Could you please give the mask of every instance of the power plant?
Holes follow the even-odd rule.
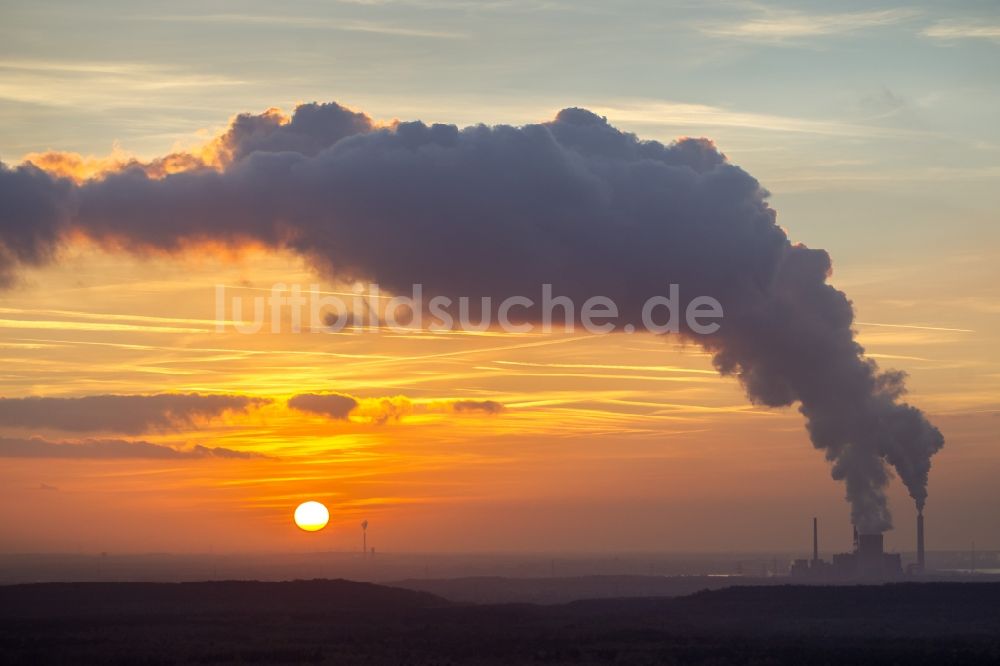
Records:
[[[830,563],[819,558],[818,519],[813,517],[813,553],[811,559],[796,559],[792,564],[790,575],[794,577],[821,579],[891,579],[903,576],[902,562],[900,553],[885,553],[884,548],[884,539],[882,533],[859,534],[855,527],[854,532],[854,547],[852,552],[834,554]],[[924,521],[922,512],[917,515],[917,564],[908,566],[907,573],[919,573],[924,571],[925,564],[924,541]]]

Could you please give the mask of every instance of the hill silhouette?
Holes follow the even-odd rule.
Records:
[[[659,576],[637,575],[588,575],[544,578],[512,578],[497,576],[488,576],[424,579],[406,579],[389,583],[394,586],[431,593],[455,602],[483,604],[527,603],[546,604],[558,604],[585,599],[607,599],[641,597],[677,597],[708,589],[719,589],[734,585],[770,585],[787,584],[787,579],[742,577],[737,579],[721,576]]]
[[[974,664],[1000,662],[1000,583],[909,583],[861,586],[747,586],[697,592],[688,596],[585,600],[553,605],[516,604],[480,605],[451,603],[428,593],[340,580],[316,580],[281,583],[235,582],[180,584],[113,583],[20,585],[0,588],[0,664],[175,664],[179,663],[356,664],[488,664],[527,663],[566,664],[845,664]]]

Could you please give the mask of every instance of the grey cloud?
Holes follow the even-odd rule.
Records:
[[[359,419],[378,425],[401,421],[413,412],[436,413],[472,413],[499,414],[506,410],[504,405],[494,400],[446,400],[415,404],[405,396],[395,396],[364,399],[363,404],[361,399],[349,395],[337,393],[307,393],[293,396],[288,402],[289,407],[305,412],[323,415],[336,420],[347,420],[352,414]]]
[[[254,452],[241,451],[220,447],[208,447],[198,444],[189,449],[178,449],[145,441],[130,441],[115,439],[88,439],[77,442],[58,442],[37,438],[12,438],[0,437],[0,458],[90,459],[164,459],[168,460],[213,458],[228,459],[256,459],[268,457]]]
[[[739,378],[752,402],[772,406],[800,405],[813,444],[831,460],[834,478],[844,479],[854,521],[862,531],[882,531],[891,525],[885,493],[889,464],[899,474],[919,508],[923,506],[931,458],[944,440],[919,410],[903,402],[903,375],[879,370],[853,337],[853,309],[846,295],[827,283],[832,264],[826,252],[790,243],[756,178],[726,160],[709,140],[685,139],[666,145],[617,130],[604,119],[582,109],[565,109],[551,122],[520,127],[427,125],[411,121],[380,129],[335,108],[309,107],[286,125],[253,115],[233,125],[232,160],[222,171],[196,170],[154,179],[141,169],[128,169],[76,187],[26,166],[0,171],[0,195],[15,193],[15,202],[0,209],[0,262],[12,276],[18,265],[44,262],[71,231],[117,248],[180,251],[201,238],[236,244],[248,239],[301,253],[323,273],[374,281],[403,294],[414,283],[423,283],[426,297],[531,295],[544,283],[579,303],[596,294],[614,299],[625,321],[638,322],[643,302],[680,284],[682,305],[701,294],[718,298],[726,311],[721,330],[709,337],[680,333],[712,352],[719,372]]]
[[[317,394],[307,393],[293,396],[288,402],[289,407],[301,411],[323,415],[333,419],[346,420],[351,412],[358,406],[358,400],[348,395],[332,393],[328,394]]]
[[[480,412],[490,414],[498,414],[506,410],[504,405],[496,401],[490,400],[456,400],[451,403],[452,409],[457,412]]]
[[[242,411],[267,403],[266,399],[245,396],[189,393],[184,394],[122,395],[97,395],[71,398],[49,397],[0,398],[0,426],[39,429],[49,429],[73,432],[114,432],[126,434],[137,434],[154,430],[166,430],[190,425],[197,419],[216,417],[228,411]]]

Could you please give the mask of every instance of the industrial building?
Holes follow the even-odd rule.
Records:
[[[902,577],[903,573],[901,557],[899,553],[885,553],[883,533],[860,534],[854,529],[854,548],[852,552],[834,554],[830,563],[819,558],[818,531],[818,520],[813,518],[813,559],[798,559],[793,562],[790,573],[793,577],[828,580],[835,579],[890,579]],[[909,574],[924,571],[924,524],[922,512],[917,517],[917,563],[908,568]]]

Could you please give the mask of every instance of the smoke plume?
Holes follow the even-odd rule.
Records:
[[[181,252],[202,240],[237,245],[249,241],[297,251],[327,275],[371,280],[404,294],[413,283],[423,283],[425,295],[504,297],[537,293],[541,283],[579,303],[596,294],[614,299],[624,321],[637,321],[644,301],[678,283],[683,301],[705,294],[721,301],[725,314],[720,331],[706,337],[679,332],[712,352],[720,373],[737,377],[754,403],[775,407],[798,403],[813,443],[831,461],[833,478],[844,480],[855,523],[862,532],[882,531],[892,526],[884,492],[892,466],[920,509],[924,504],[931,457],[944,440],[919,410],[903,402],[903,374],[880,371],[855,340],[851,301],[828,283],[832,262],[825,251],[790,243],[758,182],[703,139],[683,139],[669,145],[639,139],[584,109],[565,109],[551,122],[520,127],[456,126],[401,122],[385,127],[335,104],[307,104],[287,119],[276,112],[240,116],[212,146],[187,160],[171,156],[170,164],[189,165],[178,172],[163,168],[164,160],[133,164],[78,183],[28,165],[0,169],[0,279],[16,280],[18,267],[53,261],[61,244],[79,234],[118,250]]]

